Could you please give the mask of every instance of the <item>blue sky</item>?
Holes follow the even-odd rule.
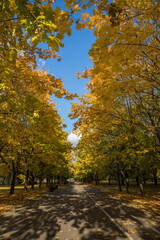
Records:
[[[89,31],[85,30],[78,31],[74,29],[73,28],[72,36],[68,37],[63,41],[65,46],[64,48],[60,50],[61,59],[63,59],[59,62],[55,61],[54,59],[47,62],[47,67],[50,71],[51,73],[57,77],[61,77],[64,76],[63,81],[65,85],[65,87],[69,92],[76,93],[79,95],[81,95],[85,93],[85,89],[84,89],[88,80],[84,79],[79,79],[75,76],[76,72],[81,72],[85,70],[85,67],[91,67],[92,63],[88,55],[88,52],[91,47],[91,46],[94,41],[93,33]],[[55,101],[58,105],[58,107],[62,109],[59,113],[61,117],[65,118],[65,125],[66,123],[67,127],[65,130],[69,132],[69,133],[73,131],[73,127],[72,123],[75,122],[67,117],[70,111],[71,105],[71,101],[68,101],[64,99],[56,99]],[[73,101],[77,101],[76,97]]]
[[[63,76],[62,80],[64,83],[64,87],[71,93],[76,93],[80,96],[84,94],[86,85],[89,80],[85,79],[79,79],[75,76],[76,72],[83,72],[85,69],[85,67],[89,68],[93,66],[93,65],[89,57],[88,52],[91,48],[96,38],[94,37],[93,32],[86,29],[79,30],[79,31],[75,29],[75,24],[73,24],[72,29],[72,33],[70,37],[66,36],[62,42],[64,43],[64,48],[60,48],[58,55],[62,56],[61,57],[61,61],[59,62],[55,59],[49,59],[44,62],[41,62],[40,65],[44,67],[49,73],[53,75],[57,78],[61,78]],[[57,105],[58,112],[64,120],[64,123],[68,126],[65,129],[69,134],[68,140],[73,143],[74,147],[76,145],[80,137],[75,135],[72,133],[73,129],[73,123],[77,120],[72,120],[67,116],[70,112],[71,106],[71,102],[64,99],[57,99],[53,96],[52,98]],[[53,5],[53,7],[59,6],[61,9],[65,9],[65,5],[63,0],[57,0]],[[75,98],[72,102],[76,102],[79,100]],[[78,13],[77,16],[78,18],[80,13]],[[108,2],[112,2],[111,0]]]
[[[72,28],[72,33],[70,37],[66,36],[62,42],[64,43],[64,48],[60,48],[59,54],[61,57],[61,61],[59,62],[55,59],[50,59],[46,60],[44,66],[48,71],[51,74],[58,78],[63,76],[62,81],[64,82],[64,86],[68,91],[72,93],[76,93],[80,96],[85,93],[85,87],[88,80],[84,79],[79,79],[75,76],[76,72],[81,72],[85,70],[85,67],[91,67],[92,63],[89,57],[88,52],[91,47],[93,42],[94,42],[95,38],[92,31],[87,31],[89,30],[84,29],[77,31],[74,24]],[[69,133],[71,133],[73,129],[73,124],[74,120],[69,119],[68,116],[71,106],[71,101],[63,99],[57,99],[53,95],[53,99],[54,99],[58,109],[62,108],[58,112],[63,119],[64,117],[64,122],[68,127],[64,129]],[[76,97],[73,101],[77,102]],[[40,64],[43,65],[42,61]],[[64,1],[59,1],[62,2]]]

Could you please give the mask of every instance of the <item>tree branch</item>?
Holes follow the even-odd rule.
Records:
[[[0,22],[13,21],[20,18],[18,18],[17,16],[17,18],[13,18],[9,19],[0,20]]]

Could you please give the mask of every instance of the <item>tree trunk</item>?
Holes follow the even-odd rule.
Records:
[[[61,177],[61,183],[64,184],[64,182],[65,182],[63,177]]]
[[[26,173],[26,175],[24,187],[25,190],[28,191],[28,182],[29,174],[29,170],[27,170]]]
[[[13,159],[12,161],[12,171],[11,184],[10,190],[9,194],[12,195],[14,194],[15,185],[16,177],[16,173]]]
[[[139,185],[139,181],[138,176],[136,176],[136,181],[138,187]]]
[[[117,176],[119,189],[120,193],[122,191],[121,184],[120,173],[119,164],[117,164]]]
[[[154,184],[156,187],[158,183],[157,182],[157,169],[156,167],[153,171]]]
[[[3,187],[5,184],[5,177],[3,177],[2,184]]]
[[[68,178],[64,177],[64,184],[67,184],[67,179]]]
[[[46,187],[49,186],[48,177],[46,179]]]
[[[42,182],[42,178],[39,178],[39,189],[41,189]]]
[[[90,176],[91,184],[93,181],[93,174],[91,174]]]
[[[145,186],[146,183],[146,172],[144,170],[143,175],[143,182]]]
[[[126,188],[126,192],[129,193],[129,188],[128,190],[129,186],[129,184],[128,177],[127,179],[123,171],[121,169],[121,173],[123,177],[125,186]]]
[[[31,189],[34,189],[34,177],[31,173],[32,178],[31,183]]]
[[[57,178],[58,182],[56,183],[60,184],[60,176],[58,174]]]
[[[121,184],[120,177],[119,173],[117,173],[118,181],[119,191],[121,192],[122,191]]]
[[[60,180],[60,184],[63,184],[63,177],[61,175]]]
[[[98,172],[96,172],[95,177],[96,185],[99,185],[99,179]]]
[[[50,184],[50,176],[47,176],[47,186],[51,185]]]
[[[127,186],[129,187],[129,179],[128,172],[126,170],[125,177]]]
[[[121,185],[124,186],[125,184],[125,182],[124,175],[121,175]]]
[[[6,184],[9,185],[11,184],[11,173],[10,175],[7,179],[7,180]]]
[[[111,185],[111,176],[109,176],[108,180],[108,184]]]
[[[138,178],[139,186],[141,194],[142,197],[146,196],[145,195],[143,183],[143,179],[141,170],[139,165],[139,161],[137,153],[136,154],[137,168]]]
[[[146,184],[146,179],[144,175],[143,178],[143,183]]]

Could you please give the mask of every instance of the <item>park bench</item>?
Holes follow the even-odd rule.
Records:
[[[49,187],[49,192],[53,192],[54,190],[58,189],[58,184],[50,184]]]

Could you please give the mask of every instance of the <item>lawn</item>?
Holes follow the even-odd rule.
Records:
[[[160,183],[158,186],[154,186],[154,184],[153,183],[149,183],[145,184],[144,189],[145,187],[145,197],[141,197],[139,189],[137,185],[132,183],[131,185],[130,183],[129,189],[130,193],[126,193],[125,188],[126,187],[122,187],[122,192],[119,192],[119,189],[117,184],[115,183],[108,185],[107,181],[102,181],[101,180],[100,185],[91,184],[92,186],[102,190],[103,191],[107,192],[115,197],[131,204],[137,205],[135,206],[138,208],[143,208],[143,209],[151,211],[155,216],[158,214],[160,214]]]
[[[28,192],[25,191],[23,185],[19,185],[15,187],[15,192],[13,195],[9,195],[10,186],[6,186],[0,187],[0,214],[2,214],[8,210],[16,207],[21,205],[30,200],[32,200],[48,192],[48,187],[46,187],[46,184],[42,184],[42,186],[40,190],[38,184],[36,185],[34,185],[34,190],[30,188],[32,187],[30,186],[28,186]],[[69,186],[65,184],[60,184],[59,183],[58,188],[66,188]]]
[[[13,195],[9,195],[9,191],[10,187],[8,186],[0,187],[0,212],[1,214],[7,210],[13,208],[22,204],[27,201],[31,200],[47,192],[47,188],[43,184],[41,189],[38,188],[38,185],[35,185],[35,189],[33,191],[29,185],[28,190],[28,192],[27,193],[24,189],[24,186],[20,185],[15,187],[15,192]]]

